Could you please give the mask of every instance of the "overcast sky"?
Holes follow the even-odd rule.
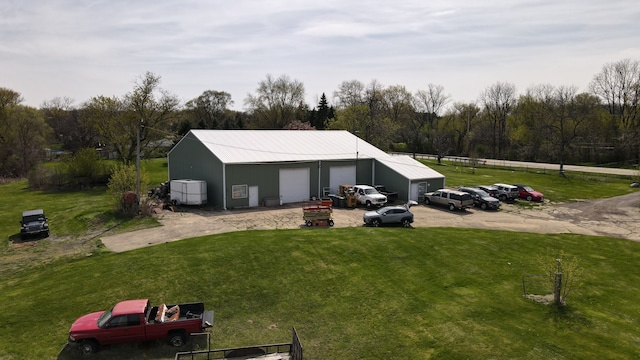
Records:
[[[483,90],[498,82],[513,83],[520,94],[533,84],[576,85],[582,92],[605,64],[628,58],[640,61],[640,3],[636,0],[533,0],[396,0],[392,1],[312,0],[208,0],[1,0],[0,5],[0,86],[22,93],[25,105],[37,106],[56,97],[69,97],[78,105],[94,96],[122,96],[132,91],[135,81],[149,71],[161,77],[161,87],[187,102],[208,90],[226,91],[232,95],[233,109],[242,110],[247,93],[255,94],[258,83],[270,73],[274,78],[284,74],[304,84],[309,105],[313,108],[324,91],[332,104],[333,93],[343,81],[358,80],[366,84],[375,79],[384,86],[403,85],[411,92],[424,89],[430,84],[442,85],[453,102],[475,102]]]

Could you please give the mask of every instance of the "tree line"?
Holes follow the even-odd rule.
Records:
[[[226,91],[209,90],[183,104],[170,92],[160,87],[161,76],[148,72],[138,78],[131,92],[120,96],[95,96],[80,105],[65,97],[45,101],[38,109],[20,104],[23,100],[19,92],[0,87],[0,177],[24,177],[40,163],[60,153],[76,154],[83,149],[96,149],[129,165],[136,157],[138,140],[145,157],[164,155],[167,149],[191,129],[287,129],[310,130],[338,129],[347,130],[383,150],[438,154],[439,159],[447,155],[559,163],[561,168],[568,163],[593,163],[639,164],[640,156],[640,115],[637,108],[640,95],[640,64],[637,60],[625,59],[603,65],[601,71],[594,75],[586,91],[581,92],[573,85],[534,84],[521,94],[511,82],[497,82],[484,89],[475,102],[454,102],[441,85],[431,84],[413,93],[401,85],[384,86],[374,79],[367,84],[358,80],[343,81],[332,94],[331,104],[324,93],[312,109],[306,104],[304,84],[285,75],[277,77],[269,75],[259,82],[255,92],[244,99],[244,111],[230,110],[234,102]]]

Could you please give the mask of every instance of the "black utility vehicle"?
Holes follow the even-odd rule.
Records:
[[[49,228],[48,220],[41,208],[36,210],[29,210],[22,213],[20,236],[23,240],[30,235],[35,235],[48,237],[50,233]]]

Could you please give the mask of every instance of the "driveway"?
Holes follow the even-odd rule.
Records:
[[[476,209],[452,212],[447,209],[422,205],[413,206],[411,210],[415,216],[413,227],[455,227],[489,229],[552,234],[561,233],[569,233],[618,237],[634,241],[640,241],[640,192],[603,200],[565,204],[546,204],[530,208],[505,203],[500,211],[484,211]],[[303,231],[315,231],[315,229],[305,227],[302,217],[301,204],[288,204],[284,206],[221,211],[205,210],[197,208],[183,207],[178,212],[164,211],[156,215],[163,226],[121,234],[104,236],[101,239],[106,248],[115,253],[193,237],[236,231],[254,230],[293,229],[299,228]],[[366,209],[351,209],[335,208],[333,212],[334,227],[358,227],[363,226],[362,216]]]

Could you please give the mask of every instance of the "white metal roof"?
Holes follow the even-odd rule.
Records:
[[[410,180],[443,178],[445,176],[418,161],[407,155],[395,155],[393,156],[389,155],[385,157],[377,158],[379,162],[393,169],[401,175]]]
[[[189,132],[225,164],[249,164],[271,162],[310,161],[335,160],[353,160],[357,158],[366,159],[374,158],[397,172],[409,180],[437,178],[445,176],[406,155],[392,156],[347,131],[341,130],[325,130],[321,131],[307,130],[193,130]],[[185,136],[181,141],[190,141],[189,137]]]
[[[307,130],[191,130],[190,132],[217,157],[224,163],[231,164],[236,163],[253,163],[320,160],[351,160],[356,158],[356,151],[359,158],[377,158],[389,156],[388,154],[347,131],[341,130],[325,130],[321,131]],[[186,137],[180,141],[189,141]]]

